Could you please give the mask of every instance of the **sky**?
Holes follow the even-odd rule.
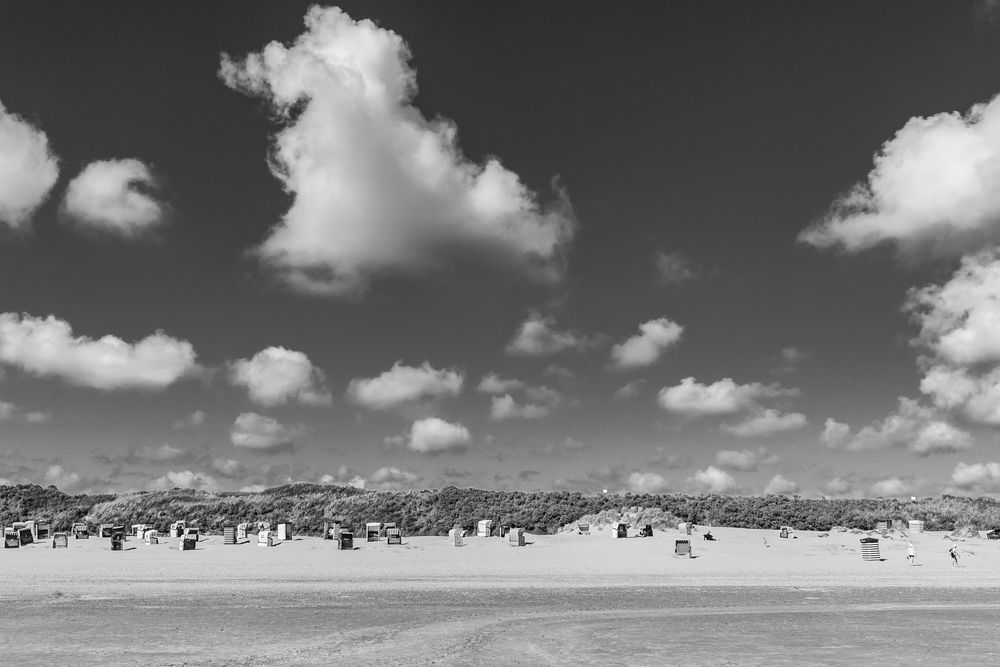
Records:
[[[1000,99],[1000,7],[997,2],[906,2],[636,2],[620,9],[560,0],[529,6],[458,2],[272,3],[4,3],[0,10],[0,483],[40,483],[73,493],[163,489],[252,490],[299,481],[385,489],[468,487],[499,489],[801,495],[807,497],[1000,495]]]

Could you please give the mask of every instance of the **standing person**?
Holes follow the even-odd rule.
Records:
[[[912,542],[909,542],[908,545],[907,559],[909,562],[910,566],[914,566],[915,556],[915,548]]]
[[[958,566],[958,560],[957,545],[953,544],[949,550],[949,553],[953,561],[953,566]]]

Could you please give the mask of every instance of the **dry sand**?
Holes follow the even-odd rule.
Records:
[[[1000,620],[1000,543],[973,537],[959,542],[960,568],[952,566],[944,533],[910,534],[917,551],[916,567],[906,562],[907,539],[880,540],[882,562],[861,561],[859,534],[796,532],[797,539],[780,539],[776,531],[712,528],[716,543],[691,535],[695,558],[674,557],[674,540],[685,536],[657,532],[653,538],[612,539],[607,530],[589,535],[528,536],[528,545],[517,549],[498,538],[467,538],[465,547],[451,547],[445,537],[407,537],[402,546],[360,542],[354,551],[337,551],[331,541],[301,537],[267,549],[252,543],[224,546],[220,535],[204,538],[196,551],[178,552],[176,539],[152,546],[131,539],[123,552],[111,552],[108,539],[70,540],[68,549],[52,549],[48,543],[0,551],[0,654],[5,664],[377,664],[387,660],[403,664],[846,664],[862,660],[884,664],[995,664]]]

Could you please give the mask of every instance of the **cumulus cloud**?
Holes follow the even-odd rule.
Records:
[[[775,463],[780,459],[775,455],[771,453],[765,447],[761,447],[756,450],[720,450],[715,457],[716,465],[724,469],[747,472],[756,471],[760,465],[769,465]]]
[[[0,222],[16,229],[27,223],[33,213],[47,198],[58,177],[58,160],[51,152],[46,134],[19,116],[9,112],[0,102]]]
[[[220,483],[212,477],[206,474],[189,470],[170,471],[150,484],[150,490],[166,491],[175,488],[194,489],[215,492],[221,489]]]
[[[201,410],[196,410],[186,416],[173,422],[172,428],[176,430],[180,430],[200,427],[205,423],[207,416],[205,412]]]
[[[774,409],[756,409],[739,423],[722,425],[722,429],[729,434],[739,437],[759,437],[797,429],[809,424],[807,418],[802,413],[782,413]]]
[[[63,492],[68,492],[78,490],[84,481],[83,477],[78,473],[74,471],[70,471],[61,464],[53,464],[47,468],[43,479],[45,485],[54,485]]]
[[[647,321],[639,326],[640,333],[612,347],[611,352],[612,367],[619,369],[630,369],[646,367],[656,363],[669,348],[675,345],[680,341],[683,330],[682,326],[664,317]]]
[[[667,480],[662,476],[656,473],[648,472],[632,472],[627,478],[626,483],[631,490],[637,493],[648,493],[653,494],[662,493],[667,490],[668,486]]]
[[[881,449],[893,447],[904,447],[911,452],[921,456],[942,453],[951,453],[969,448],[972,444],[971,434],[952,425],[943,419],[935,409],[908,398],[900,398],[897,412],[884,419],[861,429],[845,446],[848,450],[859,451]]]
[[[830,448],[836,448],[847,442],[850,439],[851,433],[850,425],[840,422],[828,417],[824,423],[824,429],[820,436],[821,441]]]
[[[554,316],[544,316],[533,310],[526,319],[519,327],[513,338],[506,347],[507,354],[519,356],[545,356],[571,350],[582,350],[595,344],[589,338],[577,332],[570,330],[558,330]]]
[[[234,447],[261,452],[275,452],[292,448],[297,434],[295,429],[284,426],[274,419],[251,412],[240,414],[235,420],[230,432],[231,441]]]
[[[515,379],[506,379],[501,377],[495,373],[490,373],[483,377],[477,387],[477,391],[488,394],[503,394],[515,390],[523,388],[524,384],[521,380]]]
[[[548,282],[561,277],[563,250],[572,238],[575,226],[568,200],[561,192],[551,206],[540,205],[536,195],[494,157],[478,165],[464,156],[457,142],[457,127],[445,118],[426,119],[412,103],[417,91],[416,72],[409,64],[410,52],[402,37],[367,20],[354,21],[340,9],[313,7],[305,17],[306,30],[290,47],[274,41],[241,61],[223,55],[219,76],[228,87],[264,99],[276,109],[284,127],[275,135],[271,158],[272,173],[293,197],[291,208],[256,251],[262,262],[294,288],[312,293],[349,294],[361,292],[376,275],[433,269],[457,259],[468,261],[474,257],[503,265]]]
[[[1000,191],[997,187],[997,175],[1000,171],[1000,101],[996,97],[990,102],[973,106],[965,115],[955,112],[912,118],[880,149],[866,183],[859,184],[835,201],[824,219],[800,235],[800,241],[822,248],[839,247],[849,252],[858,252],[883,243],[894,243],[903,254],[929,251],[939,255],[959,253],[1000,237]]]
[[[274,406],[294,402],[315,406],[332,406],[332,397],[325,384],[325,377],[322,370],[314,366],[304,353],[280,347],[268,347],[258,352],[251,359],[239,359],[230,365],[229,379],[235,385],[245,387],[253,401],[264,406]]]
[[[470,441],[470,434],[467,428],[460,424],[451,423],[436,417],[431,417],[416,421],[412,424],[407,445],[413,451],[428,454],[464,449]]]
[[[320,477],[319,483],[324,484],[333,484],[361,489],[365,489],[368,483],[367,479],[355,472],[346,465],[341,465],[335,474],[325,474]]]
[[[347,391],[349,398],[355,403],[374,410],[388,410],[424,401],[459,395],[464,382],[464,374],[454,369],[435,369],[426,361],[419,367],[405,366],[398,360],[391,369],[374,378],[358,378],[351,381]]]
[[[7,421],[18,421],[33,424],[38,424],[45,423],[51,420],[51,414],[43,411],[26,411],[15,404],[0,400],[0,422]]]
[[[134,238],[149,232],[162,222],[165,211],[164,207],[155,196],[158,184],[150,168],[138,159],[114,159],[90,162],[68,185],[63,202],[63,211],[81,226],[89,229],[102,231],[125,238]]]
[[[162,389],[199,370],[194,349],[189,342],[173,338],[159,331],[133,344],[108,334],[96,340],[83,336],[75,337],[69,323],[51,316],[41,318],[13,313],[0,314],[0,362],[16,367],[37,376],[54,376],[72,384],[105,390],[128,389]]]
[[[174,447],[167,443],[155,447],[147,445],[130,451],[130,459],[151,462],[163,462],[174,461],[185,458],[188,454],[185,450]]]
[[[668,251],[659,250],[655,257],[655,265],[658,282],[663,285],[677,285],[691,280],[697,277],[698,271],[694,263],[678,251]]]
[[[974,489],[989,492],[1000,491],[1000,463],[994,462],[967,464],[959,462],[952,473],[951,482],[958,488],[968,491]]]
[[[497,421],[516,418],[533,419],[545,417],[552,413],[548,406],[534,403],[518,403],[509,393],[504,395],[492,397],[491,402],[490,419]]]
[[[775,474],[767,484],[764,489],[764,495],[789,495],[798,493],[800,489],[799,485],[795,482],[786,478],[779,474]]]
[[[716,494],[725,494],[734,491],[737,487],[735,479],[729,473],[714,466],[710,466],[704,470],[696,471],[694,475],[686,481],[697,488],[706,492]]]
[[[897,477],[889,477],[876,482],[869,488],[872,494],[878,496],[902,496],[909,495],[913,487],[911,483]]]
[[[679,385],[663,388],[658,395],[659,404],[668,411],[693,417],[730,415],[755,407],[760,399],[797,395],[798,389],[784,389],[777,385],[764,385],[756,382],[742,385],[736,384],[731,378],[725,378],[708,385],[697,382],[692,376],[683,379]]]
[[[646,381],[645,379],[640,379],[628,383],[616,390],[613,396],[615,400],[628,400],[637,397],[641,392],[642,387]]]
[[[372,486],[384,490],[399,490],[412,488],[415,483],[421,478],[412,471],[396,468],[398,467],[383,467],[378,469],[370,476],[369,481]]]

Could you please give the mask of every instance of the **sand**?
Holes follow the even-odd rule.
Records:
[[[267,549],[252,543],[223,546],[221,536],[204,537],[195,551],[180,552],[174,539],[152,546],[131,539],[123,552],[111,552],[108,539],[70,540],[68,549],[52,549],[48,543],[0,551],[0,654],[13,665],[46,663],[179,665],[306,664],[497,664],[848,664],[860,659],[885,664],[995,663],[1000,606],[995,592],[1000,584],[1000,542],[974,538],[959,541],[960,567],[952,566],[944,533],[910,534],[917,555],[915,567],[906,562],[907,539],[880,540],[882,562],[862,561],[858,534],[795,532],[796,539],[780,539],[776,531],[712,528],[716,543],[690,536],[695,558],[674,557],[674,540],[686,536],[657,532],[653,538],[613,539],[607,531],[589,535],[529,536],[526,547],[511,547],[499,538],[467,538],[465,547],[451,547],[445,537],[405,537],[403,546],[360,542],[354,551],[337,551],[332,541],[301,537]]]

